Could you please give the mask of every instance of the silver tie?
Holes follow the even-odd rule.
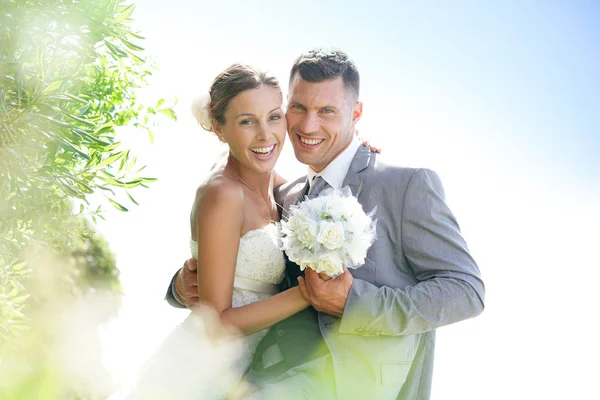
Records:
[[[320,193],[327,188],[331,187],[330,186],[321,176],[317,175],[313,179],[311,186],[308,192],[308,196],[309,198],[313,198],[319,196]]]

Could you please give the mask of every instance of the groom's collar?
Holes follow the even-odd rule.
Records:
[[[308,182],[312,182],[313,178],[318,175],[322,177],[332,188],[341,189],[345,178],[349,170],[353,160],[361,144],[357,137],[355,135],[347,148],[332,161],[319,173],[315,172],[309,166],[307,176]]]

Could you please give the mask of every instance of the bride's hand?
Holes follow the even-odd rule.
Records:
[[[184,264],[177,274],[175,282],[175,290],[178,297],[189,310],[200,305],[200,301],[198,293],[197,278],[197,261],[190,257]]]

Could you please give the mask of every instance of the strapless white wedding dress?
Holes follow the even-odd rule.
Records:
[[[249,367],[258,344],[267,332],[267,329],[233,340],[215,341],[214,327],[216,320],[206,315],[192,313],[178,326],[173,330],[146,364],[132,388],[122,390],[120,395],[111,396],[111,400],[124,399],[132,400],[157,399],[172,399],[185,400],[225,398],[238,384]],[[269,297],[278,292],[278,285],[285,275],[285,262],[279,239],[279,224],[272,223],[263,228],[252,230],[241,236],[237,259],[232,300],[232,307],[240,307]],[[196,241],[190,240],[190,246],[193,258],[198,257],[198,247]]]
[[[269,297],[279,292],[279,283],[283,280],[285,272],[285,262],[280,243],[279,234],[279,224],[272,223],[263,228],[249,231],[240,238],[240,242],[237,259],[232,300],[232,307],[240,307]],[[249,366],[256,347],[267,332],[266,329],[243,337],[243,356],[239,361],[239,367],[245,371]],[[190,238],[190,246],[192,257],[198,259],[198,244]]]

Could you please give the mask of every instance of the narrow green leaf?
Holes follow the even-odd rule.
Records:
[[[142,180],[141,180],[137,179],[139,180],[135,180],[128,182],[124,183],[118,186],[125,188],[129,188],[127,189],[133,188],[139,186],[142,182]]]
[[[144,40],[145,38],[145,37],[140,35],[139,33],[129,32],[130,35],[135,38],[140,40]]]
[[[145,49],[133,43],[122,38],[119,39],[130,49],[136,51],[142,51]]]
[[[150,143],[153,144],[154,144],[154,135],[153,131],[149,128],[146,127],[146,130],[148,134],[150,139]]]
[[[157,103],[155,108],[157,109],[161,109],[159,108],[164,104],[165,100],[164,99],[160,99]]]
[[[102,149],[105,152],[109,152],[114,150],[120,146],[120,141]]]
[[[44,90],[44,93],[50,93],[55,91],[60,88],[63,83],[63,81],[59,80],[57,80],[48,85]]]
[[[40,117],[49,121],[64,128],[71,128],[71,125],[62,121],[60,121],[46,115],[40,114],[30,114],[39,117]]]
[[[108,123],[99,127],[94,133],[94,135],[100,135],[107,132],[114,131],[114,127],[113,123]]]
[[[98,176],[98,179],[102,180],[107,183],[111,185],[120,187],[125,184],[124,183],[115,179],[110,177]],[[103,187],[104,186],[99,186],[99,188],[107,190],[111,190],[110,189]]]
[[[107,198],[112,205],[117,209],[121,211],[127,212],[128,210],[128,209],[117,202],[109,198]]]
[[[72,130],[76,132],[81,136],[93,142],[102,146],[108,146],[112,145],[112,143],[105,141],[91,135],[83,130],[76,128]]]
[[[173,109],[169,108],[164,108],[166,109],[157,110],[161,113],[167,116],[168,117],[172,120],[176,121],[177,119],[176,113],[175,113]]]
[[[80,122],[88,126],[94,127],[97,125],[87,120],[71,114],[64,112],[63,113],[63,114],[70,118]]]
[[[101,162],[96,166],[96,168],[100,168],[108,165],[111,164],[116,161],[123,156],[125,152],[123,151],[120,152],[115,154],[107,158]]]
[[[104,40],[104,43],[109,50],[113,55],[117,56],[117,58],[122,58],[127,57],[127,53],[125,52],[121,49],[112,44],[106,40]]]
[[[131,150],[126,150],[124,155],[121,159],[121,160],[118,171],[122,171],[123,168],[128,159],[130,151]]]
[[[135,204],[139,206],[139,205],[136,200],[132,197],[128,191],[126,191],[126,193],[130,200]]]
[[[113,21],[116,24],[121,22],[127,19],[132,13],[135,7],[135,4],[132,4],[129,6],[116,17]]]
[[[83,158],[87,160],[90,160],[91,158],[88,154],[84,153],[81,151],[72,146],[71,144],[64,140],[60,140],[62,139],[60,137],[59,139],[63,148],[66,148],[66,150],[69,150],[79,155]]]

